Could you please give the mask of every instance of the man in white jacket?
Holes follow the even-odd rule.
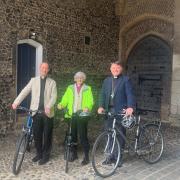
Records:
[[[24,100],[27,95],[31,93],[31,102],[30,109],[33,110],[41,110],[45,112],[44,114],[34,113],[33,116],[33,130],[35,145],[37,152],[36,156],[31,161],[35,162],[39,161],[39,165],[45,164],[49,159],[52,143],[53,120],[54,114],[54,105],[56,101],[57,96],[57,92],[56,83],[52,78],[47,77],[47,75],[49,71],[49,65],[45,62],[40,65],[40,76],[32,78],[22,91],[20,93],[13,103],[12,106],[13,109],[16,109],[19,104]]]

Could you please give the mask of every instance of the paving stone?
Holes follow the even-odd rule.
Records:
[[[15,149],[16,145],[17,136],[13,135],[10,135],[2,141],[0,141],[0,161],[1,159],[0,168],[0,180],[63,180],[102,180],[103,178],[99,177],[95,174],[91,164],[89,164],[83,167],[81,165],[81,161],[83,157],[81,150],[79,152],[79,159],[72,163],[69,163],[69,171],[67,175],[65,172],[65,163],[63,157],[63,153],[64,149],[62,145],[60,147],[59,143],[54,143],[51,158],[49,162],[43,166],[39,166],[38,163],[32,163],[31,159],[35,156],[35,150],[36,149],[32,148],[30,153],[26,153],[20,173],[16,176],[12,174],[12,163]],[[163,158],[157,163],[152,165],[146,164],[143,160],[136,157],[132,157],[127,154],[124,157],[124,163],[122,167],[117,169],[116,173],[112,176],[106,179],[111,180],[142,180],[160,180],[176,180],[180,179],[180,135],[179,130],[173,132],[172,129],[166,129],[165,139],[166,145],[164,151]]]

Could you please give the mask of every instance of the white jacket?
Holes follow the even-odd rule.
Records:
[[[18,105],[22,102],[29,93],[31,93],[31,102],[30,109],[33,110],[37,110],[39,105],[40,95],[40,76],[32,78],[31,79],[29,82],[20,93],[16,99],[15,99],[14,103]],[[50,118],[54,116],[54,104],[56,103],[57,93],[56,82],[52,79],[48,77],[47,76],[44,92],[44,106],[50,108],[50,114],[47,116],[50,117]],[[35,114],[34,112],[33,115]]]

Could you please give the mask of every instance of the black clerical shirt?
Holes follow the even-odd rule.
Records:
[[[115,77],[112,77],[112,86],[110,98],[109,104],[109,108],[110,106],[111,108],[114,107],[114,92],[117,85],[118,80],[119,76]]]
[[[43,80],[42,76],[40,79],[40,93],[39,106],[38,110],[44,110],[44,93],[46,81],[46,76]]]

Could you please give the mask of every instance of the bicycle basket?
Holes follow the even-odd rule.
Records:
[[[130,116],[124,116],[122,122],[121,121],[122,126],[129,129],[133,128],[136,123],[136,117],[132,115]]]

